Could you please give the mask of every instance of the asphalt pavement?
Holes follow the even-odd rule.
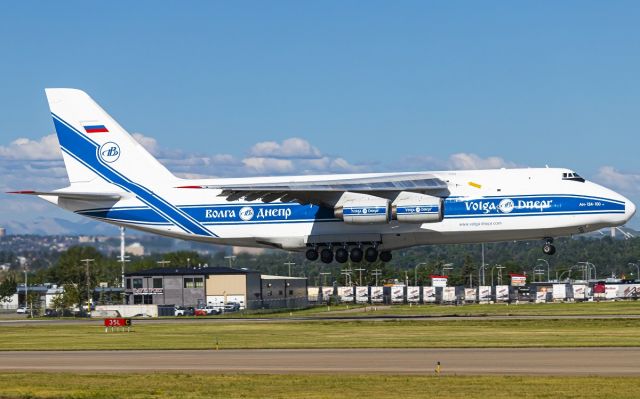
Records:
[[[345,349],[243,350],[149,350],[93,351],[0,351],[0,371],[108,372],[154,372],[165,371],[231,373],[256,373],[279,374],[314,373],[332,374],[341,373],[417,374],[432,375],[439,361],[442,375],[571,375],[640,376],[640,348],[535,348],[459,349]]]

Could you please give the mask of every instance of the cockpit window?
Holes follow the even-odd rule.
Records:
[[[585,179],[583,178],[578,174],[574,172],[569,172],[567,173],[563,173],[562,179],[564,180],[568,180],[581,182],[585,182]]]

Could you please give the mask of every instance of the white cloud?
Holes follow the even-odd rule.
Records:
[[[25,138],[19,138],[10,143],[8,146],[0,146],[0,159],[15,160],[53,160],[62,159],[62,157],[57,138],[55,134],[51,134],[41,138],[37,141]]]
[[[312,145],[307,141],[303,139],[294,137],[285,140],[279,143],[272,141],[268,141],[257,143],[250,149],[249,154],[254,157],[281,158],[318,158],[322,156],[320,150]]]
[[[140,133],[132,133],[132,137],[148,151],[154,155],[158,155],[158,144],[156,139],[151,137],[146,136]]]
[[[507,168],[518,167],[516,163],[509,161],[497,156],[491,156],[485,158],[473,153],[457,153],[449,156],[448,158],[444,159],[428,155],[408,156],[401,160],[397,165],[404,170],[411,170],[415,171],[422,170],[469,170],[484,169]]]
[[[448,160],[448,165],[453,169],[469,170],[478,169],[483,169],[508,168],[517,166],[514,162],[507,161],[500,157],[494,156],[483,158],[476,154],[470,153],[457,153],[450,156]]]
[[[613,189],[622,191],[627,194],[633,194],[637,195],[640,194],[640,173],[627,173],[619,171],[612,166],[603,166],[598,171],[595,177],[595,180]]]
[[[294,165],[292,160],[287,159],[283,159],[260,157],[251,157],[241,160],[250,173],[251,172],[261,174],[267,174],[271,173],[278,174],[290,173],[294,171]]]

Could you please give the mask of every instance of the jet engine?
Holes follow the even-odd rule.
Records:
[[[341,219],[346,223],[357,224],[377,224],[388,223],[390,219],[390,200],[365,194],[351,193],[346,192],[334,208],[334,216]]]
[[[417,223],[433,223],[442,221],[444,213],[444,202],[442,198],[423,194],[407,192],[401,192],[393,202],[391,208],[392,218],[400,222]]]

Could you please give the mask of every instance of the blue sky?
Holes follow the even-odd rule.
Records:
[[[631,1],[465,2],[375,2],[42,2],[5,2],[0,11],[0,116],[0,190],[64,186],[64,173],[50,136],[53,130],[43,91],[44,87],[73,87],[85,90],[131,132],[135,132],[173,170],[184,175],[251,175],[275,173],[410,170],[499,166],[567,166],[640,202],[640,167],[637,132],[640,103],[640,3]],[[54,211],[48,205],[1,196],[0,222]]]

